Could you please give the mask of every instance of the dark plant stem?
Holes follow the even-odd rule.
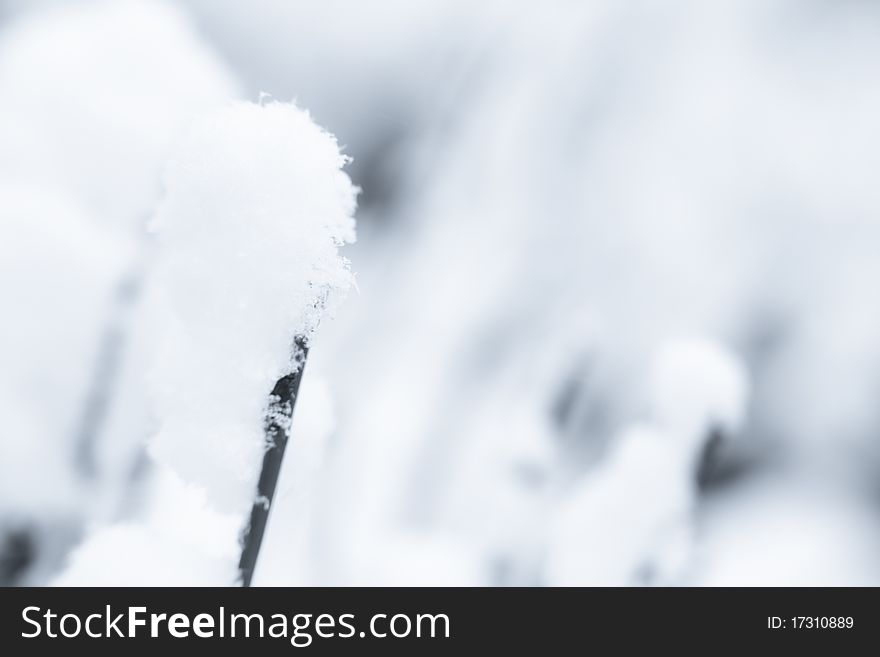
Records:
[[[249,522],[243,534],[243,547],[239,565],[242,587],[250,587],[261,546],[280,472],[285,449],[290,435],[292,416],[306,361],[308,350],[302,337],[297,337],[294,344],[294,354],[295,370],[278,381],[271,394],[269,407],[265,423],[265,432],[267,444],[257,489],[257,496],[252,508]]]

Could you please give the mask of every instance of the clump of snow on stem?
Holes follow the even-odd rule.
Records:
[[[688,436],[694,436],[715,429],[728,433],[736,431],[743,421],[749,389],[748,380],[743,364],[721,345],[707,339],[691,339],[667,342],[661,347],[654,360],[650,383],[651,414],[654,422],[672,432]]]
[[[236,103],[199,120],[168,165],[164,176],[165,194],[152,226],[158,233],[158,257],[149,292],[150,316],[157,337],[156,360],[150,376],[160,430],[151,443],[152,454],[187,480],[205,486],[212,501],[224,510],[241,511],[251,504],[265,445],[263,425],[270,393],[276,381],[296,368],[292,357],[294,336],[311,337],[324,314],[352,284],[352,273],[337,248],[355,239],[353,215],[357,191],[341,168],[348,159],[340,153],[336,140],[313,123],[308,114],[289,103]]]
[[[649,422],[634,425],[620,435],[600,467],[577,482],[550,522],[545,573],[546,582],[551,585],[610,586],[674,583],[682,578],[692,545],[692,517],[696,502],[696,466],[703,447],[713,431],[734,432],[744,417],[749,389],[747,375],[739,360],[722,346],[710,340],[694,339],[669,342],[660,347],[650,370]]]

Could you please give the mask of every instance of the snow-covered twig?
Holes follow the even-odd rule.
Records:
[[[138,568],[180,573],[199,583],[250,583],[275,490],[306,354],[320,321],[353,282],[348,263],[339,253],[339,247],[354,240],[355,188],[342,168],[347,161],[333,137],[314,124],[308,114],[289,103],[236,103],[198,119],[164,170],[164,198],[151,225],[156,234],[155,260],[145,291],[144,328],[154,342],[149,377],[151,399],[158,430],[149,443],[149,452],[159,471],[168,473],[178,493],[159,500],[155,516],[133,524],[129,531],[104,531],[74,555],[74,571],[59,581],[76,582],[76,565],[99,563],[109,547],[155,541],[158,550],[113,556],[114,562],[137,560]],[[173,496],[202,496],[184,524],[166,507]],[[210,539],[212,527],[218,528],[218,539]]]
[[[161,430],[152,443],[153,454],[189,482],[206,487],[210,502],[223,512],[250,516],[242,534],[241,582],[250,585],[277,482],[308,346],[325,311],[352,283],[347,261],[338,254],[338,247],[354,238],[354,187],[341,168],[348,159],[340,154],[335,140],[312,122],[308,114],[287,103],[237,103],[198,122],[165,173],[166,195],[155,222],[160,238],[154,294],[161,334],[154,378],[158,397]]]

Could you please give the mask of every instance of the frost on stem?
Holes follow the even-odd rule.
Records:
[[[276,488],[287,443],[289,439],[293,412],[302,378],[307,357],[308,349],[303,338],[297,337],[294,344],[294,371],[277,381],[269,398],[269,403],[265,423],[266,451],[263,458],[257,489],[257,496],[252,507],[250,518],[242,537],[243,548],[239,566],[243,586],[250,586]]]

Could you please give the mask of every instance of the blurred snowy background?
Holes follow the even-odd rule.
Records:
[[[159,197],[162,165],[194,116],[238,98],[294,100],[343,143],[359,194],[358,243],[346,248],[359,285],[314,342],[255,584],[462,584],[485,585],[650,584],[879,585],[880,570],[880,5],[866,0],[780,0],[514,3],[453,0],[188,0],[44,1],[0,0],[0,584],[64,583],[71,562],[94,574],[95,584],[116,581],[78,547],[106,526],[172,510],[185,529],[187,506],[143,455],[156,424],[146,386],[139,290],[151,259],[146,225]]]

